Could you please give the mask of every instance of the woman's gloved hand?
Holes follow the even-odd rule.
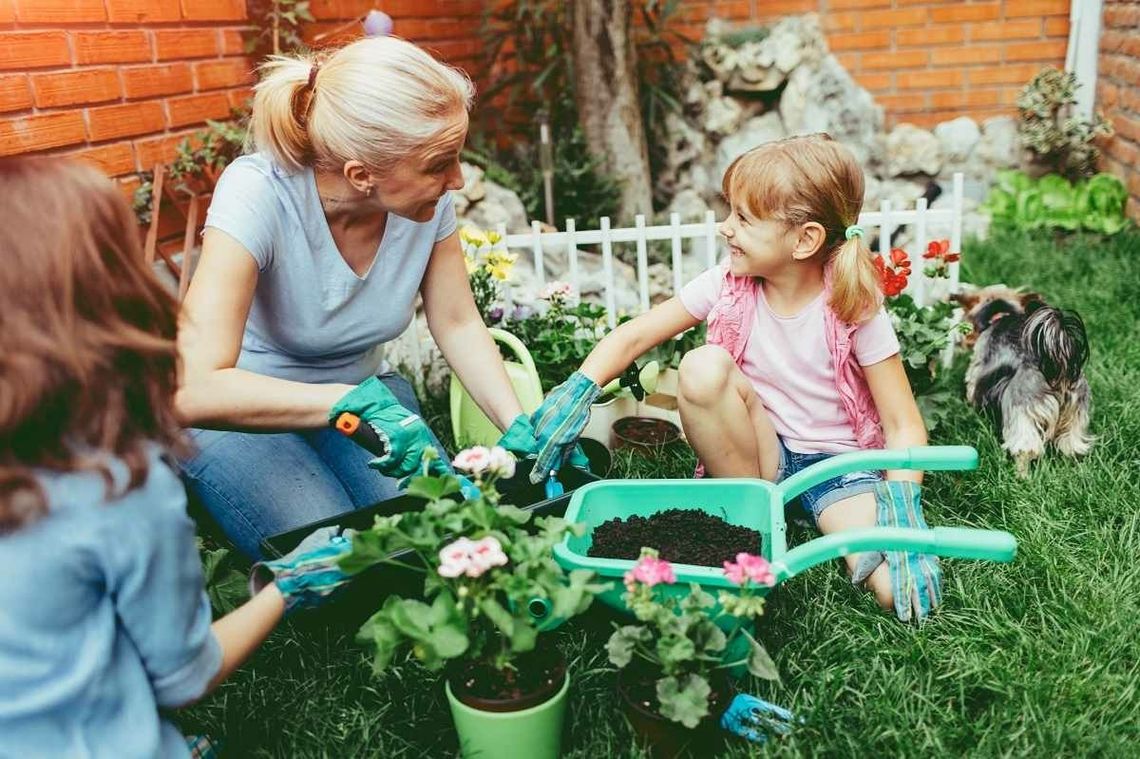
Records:
[[[538,452],[538,442],[530,418],[525,414],[519,414],[498,441],[497,445],[514,454],[521,459],[530,456],[535,456]]]
[[[403,478],[418,473],[424,448],[437,446],[430,430],[420,416],[402,406],[390,390],[377,377],[371,377],[341,398],[330,410],[329,422],[335,425],[339,417],[346,412],[355,415],[373,431],[379,440],[381,450],[371,450],[378,455],[367,464],[386,476]],[[450,471],[445,460],[434,458],[430,465],[432,474],[443,474]]]
[[[352,579],[339,568],[339,561],[352,551],[351,531],[345,533],[338,527],[326,527],[315,531],[304,539],[297,547],[280,559],[258,562],[251,568],[249,582],[251,595],[255,595],[271,583],[275,583],[285,600],[286,615],[300,608],[312,608],[321,604],[337,589]]]
[[[591,403],[602,393],[600,387],[592,380],[577,370],[563,383],[554,388],[530,418],[538,445],[537,459],[529,478],[532,483],[537,484],[545,480],[551,472],[559,470],[563,462],[574,456],[577,441],[589,420]]]

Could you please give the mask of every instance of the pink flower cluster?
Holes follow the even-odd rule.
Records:
[[[540,299],[553,301],[557,299],[564,301],[569,301],[574,297],[575,293],[573,286],[568,283],[560,281],[552,281],[543,288],[539,295]]]
[[[488,536],[475,542],[463,536],[439,551],[440,565],[438,572],[441,577],[453,578],[465,575],[475,579],[492,567],[505,565],[508,561],[500,542],[494,536]]]
[[[633,584],[639,582],[651,588],[660,583],[673,584],[676,580],[671,563],[654,556],[642,556],[631,570],[624,575],[624,582],[627,588],[632,589]]]
[[[485,474],[489,474],[505,478],[511,478],[515,472],[515,460],[511,453],[498,446],[491,448],[476,446],[464,450],[457,454],[452,463],[455,468],[477,476]]]
[[[733,583],[742,586],[749,580],[759,585],[771,586],[775,585],[775,578],[769,562],[761,556],[741,552],[737,554],[735,563],[727,561],[723,563],[725,576]]]

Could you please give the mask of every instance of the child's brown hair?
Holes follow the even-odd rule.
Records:
[[[829,306],[841,321],[858,323],[870,318],[881,305],[883,296],[870,252],[861,236],[846,236],[847,228],[856,224],[863,203],[865,179],[862,170],[848,150],[825,133],[783,139],[758,146],[738,157],[725,172],[722,188],[725,197],[758,218],[781,221],[792,227],[815,221],[824,227],[827,236],[820,252],[832,270],[832,291]]]
[[[0,197],[4,198],[5,217],[0,220],[0,488],[0,532],[12,530],[44,514],[48,504],[34,476],[36,469],[64,472],[86,469],[101,472],[112,495],[108,455],[123,459],[131,472],[127,490],[139,486],[147,476],[146,449],[149,441],[179,451],[182,437],[172,406],[178,376],[175,343],[177,304],[143,260],[136,221],[122,193],[97,170],[76,162],[41,158],[0,159]]]

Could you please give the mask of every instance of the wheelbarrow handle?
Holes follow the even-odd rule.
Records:
[[[865,450],[837,455],[809,467],[791,476],[776,486],[783,503],[787,503],[810,488],[835,477],[855,471],[891,469],[910,470],[961,470],[976,469],[978,465],[978,452],[971,446],[920,446],[911,448]]]
[[[887,527],[872,527],[833,533],[810,541],[790,551],[779,561],[773,563],[772,568],[778,583],[789,579],[820,563],[863,551],[904,551],[956,558],[978,559],[1002,562],[1011,562],[1016,553],[1017,543],[1013,535],[1004,531],[949,527],[922,529]]]

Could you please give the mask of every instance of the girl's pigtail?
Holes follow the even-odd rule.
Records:
[[[882,304],[882,293],[879,277],[874,266],[871,252],[864,242],[862,230],[852,227],[856,232],[848,235],[831,259],[832,270],[831,299],[829,306],[840,320],[852,324],[858,324],[872,317]]]
[[[305,58],[273,55],[261,68],[262,78],[256,86],[252,111],[251,134],[254,148],[268,151],[279,165],[291,171],[299,171],[308,163],[312,153],[312,145],[307,127],[308,115],[316,87],[314,62]]]

